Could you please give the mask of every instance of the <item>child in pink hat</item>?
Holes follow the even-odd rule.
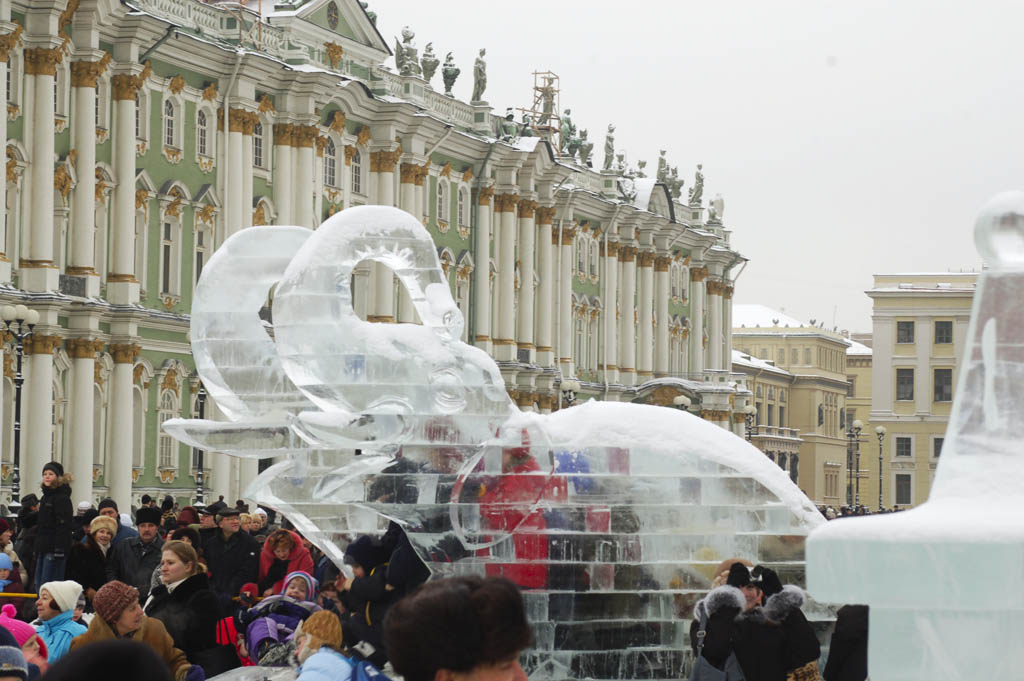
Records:
[[[13,635],[21,649],[27,662],[38,666],[41,673],[45,673],[48,667],[48,651],[45,643],[32,625],[16,618],[17,610],[13,604],[5,604],[0,611],[0,626],[4,627]]]

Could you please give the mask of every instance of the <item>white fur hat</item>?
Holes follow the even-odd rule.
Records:
[[[40,591],[46,590],[61,609],[61,612],[72,610],[76,607],[79,597],[82,592],[82,586],[73,580],[66,580],[64,581],[53,581],[42,584]]]

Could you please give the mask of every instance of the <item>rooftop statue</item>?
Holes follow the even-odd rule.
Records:
[[[717,193],[711,203],[711,205],[714,209],[718,221],[721,222],[723,219],[725,204],[724,198],[722,197],[721,193]]]
[[[578,144],[580,163],[585,166],[591,167],[591,163],[590,159],[593,149],[593,142],[588,140],[588,131],[584,128],[580,133]]]
[[[442,76],[445,88],[445,95],[452,97],[452,88],[461,71],[454,62],[451,51],[446,56],[442,69]]]
[[[366,13],[372,24],[376,26],[377,17],[376,13],[368,9],[368,3],[364,0],[359,0],[359,4]]]
[[[569,148],[570,143],[576,138],[576,128],[571,119],[571,109],[566,108],[560,122],[560,151],[574,155],[574,153],[570,153]]]
[[[479,54],[474,63],[474,84],[471,102],[482,102],[487,83],[485,53],[486,55],[486,49],[480,49]]]
[[[533,128],[531,115],[523,112],[523,117],[520,134],[521,137],[533,137],[537,136]]]
[[[614,147],[614,136],[615,128],[614,124],[608,124],[604,146],[604,155],[603,170],[611,170],[613,164],[615,152]]]
[[[673,166],[670,171],[666,183],[668,185],[671,196],[676,199],[680,199],[684,181],[678,175],[678,166]]]
[[[646,178],[645,168],[647,164],[647,160],[638,160],[637,165],[636,176],[639,178]]]
[[[702,172],[702,164],[697,164],[697,168],[695,175],[694,185],[689,189],[689,206],[697,206],[701,205],[703,192],[704,176]]]
[[[234,233],[211,258],[198,283],[192,310],[192,345],[200,378],[228,421],[172,419],[163,428],[187,444],[240,457],[277,459],[242,495],[285,514],[298,530],[340,567],[346,544],[358,534],[380,534],[391,519],[404,527],[414,551],[436,577],[458,574],[503,575],[522,586],[528,616],[536,630],[535,644],[522,659],[532,679],[680,679],[686,672],[689,609],[710,586],[719,562],[732,556],[776,566],[783,582],[801,578],[803,537],[825,521],[788,475],[756,448],[727,430],[678,409],[626,403],[592,401],[548,414],[520,411],[509,396],[499,368],[490,355],[461,341],[464,322],[427,229],[412,215],[388,206],[361,206],[340,211],[314,230],[296,227],[266,227]],[[405,288],[422,324],[375,324],[360,320],[353,307],[352,271],[367,260],[387,265]],[[274,283],[271,339],[256,314]]]
[[[551,76],[544,76],[544,84],[541,89],[542,113],[538,125],[543,126],[547,124],[552,117],[554,110],[554,88],[553,84],[554,80]]]
[[[520,136],[519,126],[514,120],[514,112],[512,107],[508,107],[504,118],[499,122],[499,135],[502,140],[509,141]]]
[[[432,42],[428,42],[425,48],[421,59],[421,63],[423,78],[429,83],[438,68],[440,61],[433,51]]]
[[[661,182],[665,182],[668,177],[669,169],[667,163],[666,155],[667,151],[663,149],[659,151],[657,171],[656,178]]]
[[[407,25],[401,30],[402,37],[400,41],[396,36],[395,51],[396,66],[400,74],[404,76],[416,76],[421,75],[421,69],[418,60],[418,50],[413,41],[415,34]]]

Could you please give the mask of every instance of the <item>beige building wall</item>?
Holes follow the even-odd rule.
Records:
[[[873,318],[871,377],[871,409],[864,435],[874,452],[872,459],[876,481],[878,472],[876,426],[887,428],[882,447],[882,492],[884,506],[914,507],[927,500],[943,442],[958,376],[958,363],[965,341],[977,275],[973,273],[875,275],[874,287],[866,293],[873,299]],[[867,503],[872,506],[877,504],[877,482],[874,500]],[[862,442],[862,466],[865,446]]]
[[[871,421],[872,377],[872,349],[854,340],[853,344],[847,353],[847,378],[850,388],[847,400],[847,425],[859,420],[864,424],[860,438],[860,503],[874,510],[879,506],[879,473],[878,440],[874,430],[879,424]],[[884,464],[883,457],[883,481],[890,471]]]

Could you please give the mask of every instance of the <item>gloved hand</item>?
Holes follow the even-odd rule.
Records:
[[[185,674],[184,681],[205,681],[206,677],[203,668],[198,665],[191,665]]]

